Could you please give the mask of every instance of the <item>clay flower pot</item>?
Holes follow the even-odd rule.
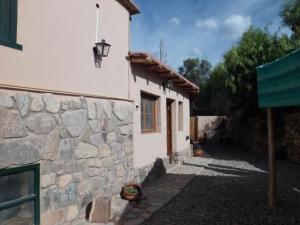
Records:
[[[142,187],[138,184],[127,184],[122,188],[121,195],[122,198],[129,201],[135,201],[139,200],[142,196]]]
[[[195,150],[193,154],[194,157],[203,157],[204,155],[204,151],[202,150]]]

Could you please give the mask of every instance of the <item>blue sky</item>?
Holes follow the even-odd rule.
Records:
[[[264,28],[268,24],[268,28],[270,32],[276,32],[281,24],[281,19],[279,15],[281,4],[283,0],[133,0],[139,7],[141,11],[140,15],[133,16],[131,27],[131,36],[132,40],[131,47],[133,51],[146,51],[154,54],[158,52],[160,39],[163,37],[167,51],[167,63],[176,69],[181,65],[183,60],[190,57],[196,57],[208,59],[214,65],[221,61],[223,55],[232,45],[238,41],[242,33],[252,26]],[[284,28],[279,32],[284,33],[291,33]]]

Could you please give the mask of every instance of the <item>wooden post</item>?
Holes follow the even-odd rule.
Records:
[[[269,200],[269,206],[270,208],[274,208],[276,205],[276,174],[275,155],[274,136],[274,130],[273,121],[272,112],[271,108],[267,108],[267,113],[268,133],[268,151],[269,171],[269,192],[268,196]]]

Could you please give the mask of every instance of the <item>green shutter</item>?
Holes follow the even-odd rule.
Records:
[[[18,4],[18,0],[0,0],[0,44],[5,46],[12,47],[17,49],[22,50],[22,46],[16,43],[17,35],[17,20]]]
[[[0,39],[8,41],[9,40],[10,40],[10,4],[10,0],[0,0]]]

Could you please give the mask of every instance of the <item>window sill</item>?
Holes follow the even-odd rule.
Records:
[[[23,50],[23,46],[19,44],[16,43],[3,40],[0,39],[0,45],[1,45],[12,48],[22,51]]]
[[[156,131],[156,130],[154,131],[143,131],[140,133],[145,134],[149,134],[160,133]]]

